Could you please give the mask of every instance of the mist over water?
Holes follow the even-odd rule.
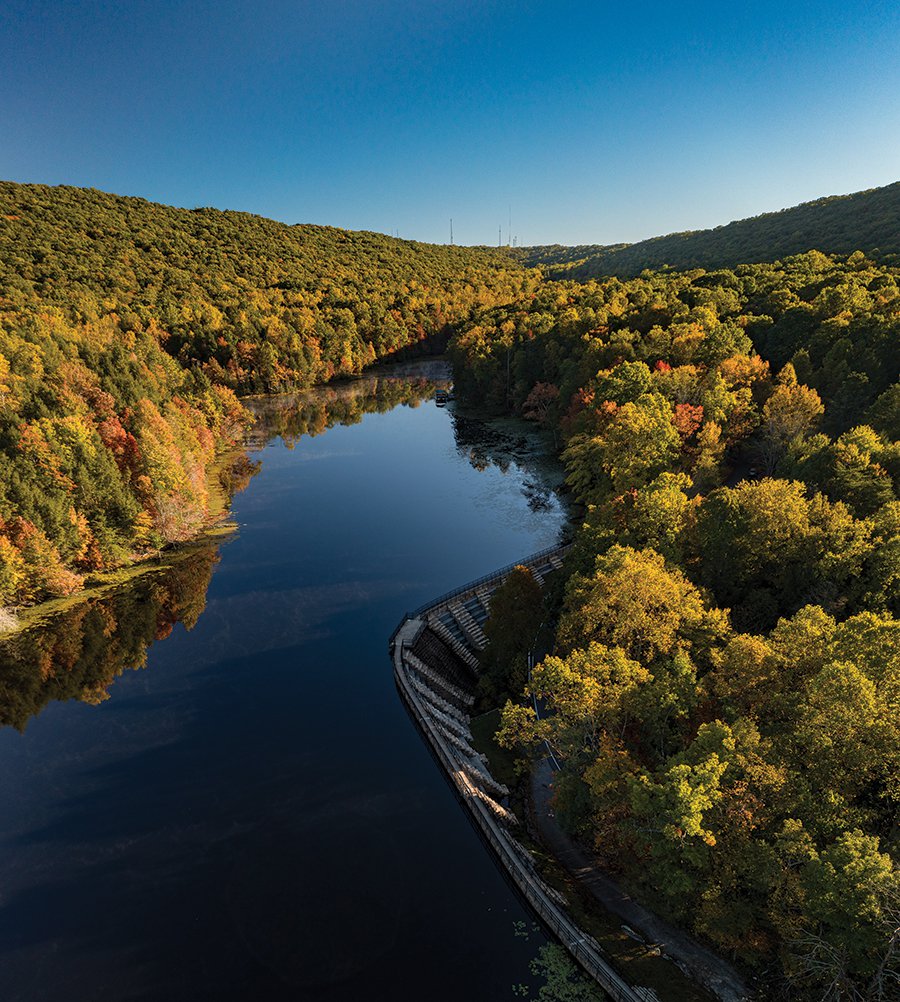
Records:
[[[513,923],[528,918],[480,841],[409,720],[394,687],[386,640],[405,610],[466,581],[556,542],[566,514],[551,485],[558,472],[515,437],[433,403],[434,379],[448,374],[432,363],[300,395],[257,401],[260,420],[250,444],[261,469],[232,505],[239,532],[221,546],[198,546],[172,565],[0,646],[0,981],[6,1000],[183,999],[503,999],[523,979],[537,946],[514,937]]]

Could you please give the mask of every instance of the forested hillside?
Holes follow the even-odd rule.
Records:
[[[76,591],[90,573],[112,568],[196,533],[214,513],[216,452],[239,437],[249,418],[235,394],[285,390],[359,372],[364,366],[467,317],[471,311],[511,300],[527,291],[537,280],[501,253],[432,246],[315,226],[289,226],[242,213],[176,209],[90,190],[0,183],[0,607],[31,602]]]
[[[508,301],[523,289],[524,272],[502,252],[420,244],[375,234],[304,225],[290,226],[250,214],[207,209],[183,210],[86,189],[0,183],[0,294],[10,310],[36,304],[55,307],[65,321],[76,323],[112,316],[122,332],[153,329],[168,354],[214,381],[242,393],[279,391],[361,371],[361,367],[466,316],[471,309]]]
[[[86,577],[194,535],[215,512],[217,454],[241,437],[250,417],[237,395],[302,387],[348,374],[438,331],[456,330],[452,348],[459,392],[545,425],[561,449],[573,495],[585,507],[559,615],[556,652],[536,669],[526,692],[523,667],[494,659],[484,693],[508,697],[500,736],[522,750],[548,736],[565,764],[556,785],[558,815],[659,908],[760,970],[771,998],[889,998],[898,976],[900,706],[900,263],[883,252],[900,252],[900,185],[808,205],[699,234],[677,235],[625,248],[538,249],[534,264],[574,263],[564,281],[543,280],[507,252],[437,247],[320,227],[289,226],[241,213],[175,209],[93,191],[2,183],[0,187],[0,608],[77,591]],[[314,406],[284,420],[284,435],[328,423],[327,407]],[[642,270],[653,264],[704,266],[579,282],[571,277]],[[551,719],[535,720],[530,694],[553,711]],[[241,465],[226,476],[240,484],[253,470]]]
[[[858,249],[879,256],[900,254],[900,187],[899,183],[849,195],[827,197],[777,212],[768,213],[707,230],[670,234],[627,245],[566,247],[556,246],[521,248],[511,252],[527,266],[542,266],[551,278],[591,279],[609,275],[634,278],[645,269],[676,268],[723,268],[747,263],[770,262],[813,249],[832,254],[849,254]]]
[[[558,438],[573,495],[585,506],[559,614],[555,653],[540,664],[523,692],[524,664],[497,665],[488,648],[485,694],[507,701],[499,740],[524,752],[548,737],[564,766],[555,783],[557,815],[656,907],[758,970],[766,999],[887,999],[899,987],[900,703],[900,268],[855,253],[844,259],[811,252],[773,264],[743,265],[732,270],[647,273],[630,281],[546,282],[533,296],[483,314],[453,344],[458,391],[539,422]],[[536,720],[533,696],[552,714]]]

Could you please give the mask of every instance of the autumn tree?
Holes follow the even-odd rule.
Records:
[[[701,652],[727,630],[727,617],[719,610],[709,608],[702,594],[679,570],[667,568],[661,555],[652,550],[636,550],[616,545],[597,560],[593,574],[572,576],[567,588],[565,606],[558,630],[559,639],[566,649],[586,646],[593,640],[619,647],[640,663],[649,665],[657,658],[673,653],[681,647],[693,647]]]
[[[772,473],[785,455],[791,443],[809,433],[825,411],[818,393],[814,390],[798,384],[793,367],[788,363],[779,375],[776,387],[763,407],[761,434],[759,449],[765,473]]]
[[[678,454],[680,438],[673,424],[671,407],[663,397],[657,394],[645,394],[636,401],[627,403],[617,409],[602,433],[594,437],[580,436],[572,439],[563,455],[569,471],[567,479],[579,498],[587,500],[610,491],[620,492],[647,483],[672,465]]]

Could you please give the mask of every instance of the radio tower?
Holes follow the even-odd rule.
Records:
[[[450,218],[450,241],[451,247],[454,243],[453,230],[453,220],[454,219]]]

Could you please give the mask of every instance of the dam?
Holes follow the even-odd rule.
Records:
[[[516,565],[527,567],[541,586],[550,573],[560,569],[569,544],[549,548],[450,592],[404,616],[388,642],[395,679],[404,704],[475,825],[522,896],[587,974],[616,1002],[653,1002],[659,997],[649,988],[629,985],[608,962],[598,942],[578,927],[569,913],[566,898],[541,878],[529,849],[521,842],[522,822],[508,806],[509,790],[492,776],[487,758],[473,747],[469,721],[479,672],[479,653],[488,642],[483,627],[489,615],[490,597]]]

